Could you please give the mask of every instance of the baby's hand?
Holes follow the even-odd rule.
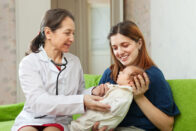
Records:
[[[103,84],[96,86],[92,91],[92,95],[98,96],[102,96],[100,97],[104,96],[109,89],[107,86],[107,84]]]

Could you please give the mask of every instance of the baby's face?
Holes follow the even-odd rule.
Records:
[[[130,77],[130,73],[131,75],[134,71],[135,70],[131,67],[126,67],[124,70],[120,71],[117,79],[117,84],[122,85],[129,85]]]

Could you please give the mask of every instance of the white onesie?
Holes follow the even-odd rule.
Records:
[[[123,120],[126,115],[128,111],[130,106],[133,99],[132,88],[129,86],[123,86],[108,84],[109,91],[105,94],[104,99],[99,102],[101,102],[107,104],[108,104],[112,107],[111,108],[109,112],[103,112],[91,110],[86,110],[88,111],[76,120],[72,121],[70,127],[70,131],[90,131],[90,130],[95,123],[96,121],[100,122],[99,127],[100,128],[104,126],[108,126],[108,130],[112,128],[116,128],[121,121]]]

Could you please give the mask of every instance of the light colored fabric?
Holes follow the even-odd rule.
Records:
[[[51,61],[51,60],[47,55],[43,48],[41,48],[39,53],[32,53],[28,56],[24,57],[19,66],[19,77],[22,89],[25,95],[26,99],[23,110],[17,117],[13,126],[12,131],[17,131],[21,126],[28,125],[40,125],[50,123],[58,123],[62,125],[66,129],[68,125],[72,119],[71,115],[79,113],[84,113],[84,109],[83,96],[82,94],[90,94],[92,89],[84,90],[85,83],[84,85],[83,71],[79,59],[75,56],[69,53],[64,53],[63,56],[68,60],[67,68],[60,74],[58,82],[58,91],[60,95],[56,96],[56,82],[59,71]],[[43,116],[44,115],[48,115],[40,119],[35,119],[35,117]],[[64,59],[62,59],[62,63],[66,63]]]
[[[100,102],[108,104],[111,106],[110,112],[102,112],[91,110],[86,110],[88,111],[76,120],[71,122],[70,130],[73,131],[88,131],[91,129],[95,122],[99,121],[100,122],[99,127],[108,126],[108,129],[114,128],[118,127],[117,126],[123,119],[127,113],[131,103],[133,99],[132,88],[128,86],[110,85],[107,86],[110,88],[109,90],[104,97],[105,98],[101,101]]]

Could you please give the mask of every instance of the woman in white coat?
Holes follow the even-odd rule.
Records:
[[[13,128],[12,126],[12,131],[68,131],[68,125],[72,119],[72,115],[79,113],[84,113],[86,108],[101,111],[108,111],[111,106],[97,102],[102,99],[102,97],[90,95],[92,94],[90,93],[103,95],[107,90],[104,86],[97,88],[91,92],[91,89],[87,90],[84,89],[85,83],[84,85],[83,71],[79,59],[75,56],[68,52],[70,47],[74,40],[74,34],[75,28],[74,19],[72,15],[67,10],[61,9],[52,9],[47,11],[43,20],[41,24],[40,32],[34,39],[31,44],[30,48],[30,52],[22,60],[19,67],[19,76],[21,87],[26,97],[26,101],[23,109],[16,119]]]

